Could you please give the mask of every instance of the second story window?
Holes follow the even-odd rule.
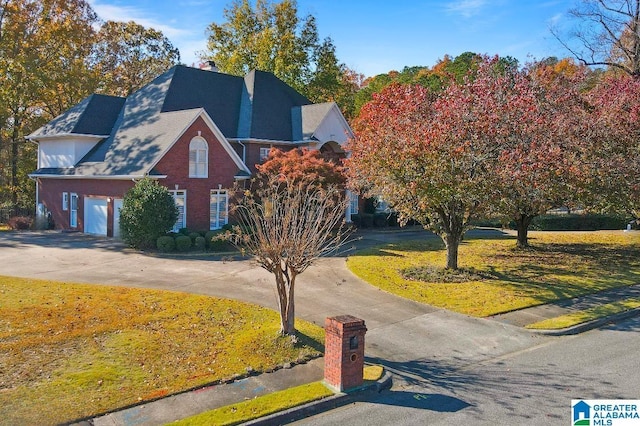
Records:
[[[206,140],[199,136],[192,139],[189,145],[189,177],[194,178],[208,178],[208,146]]]

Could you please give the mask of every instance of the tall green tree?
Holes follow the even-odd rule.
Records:
[[[101,26],[97,36],[97,41],[93,50],[93,59],[96,72],[100,75],[98,90],[104,93],[120,96],[127,96],[144,85],[163,72],[180,62],[180,52],[161,31],[151,28],[147,28],[132,21],[126,22],[118,22],[108,21]]]
[[[312,15],[299,17],[296,0],[283,0],[277,4],[267,0],[256,0],[255,5],[249,0],[235,0],[224,11],[225,23],[211,23],[208,28],[208,49],[203,55],[203,59],[213,60],[220,71],[234,75],[242,76],[254,69],[271,72],[279,78],[312,100],[318,102],[335,101],[347,116],[351,115],[353,110],[353,98],[359,88],[360,76],[338,61],[333,42],[329,37],[320,42],[315,19]]]
[[[26,143],[24,136],[44,122],[80,100],[91,86],[90,75],[85,60],[92,44],[94,33],[93,26],[97,21],[97,16],[85,0],[5,0],[0,3],[0,164],[4,164],[0,171],[0,204],[14,208],[32,206],[32,195],[33,185],[28,183],[25,168],[30,171],[35,167],[35,150]]]
[[[243,75],[253,69],[272,72],[285,82],[301,92],[311,78],[313,56],[319,42],[315,18],[309,15],[300,19],[295,0],[285,0],[280,3],[272,3],[267,0],[257,0],[254,7],[249,0],[236,0],[224,12],[226,22],[221,24],[213,23],[208,27],[208,50],[206,57],[213,60],[222,72],[237,75]]]

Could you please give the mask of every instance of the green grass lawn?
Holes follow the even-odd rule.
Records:
[[[321,382],[310,383],[265,395],[249,400],[229,405],[212,410],[171,423],[173,425],[187,426],[230,425],[235,425],[291,408],[302,405],[325,398],[335,394]],[[363,373],[364,384],[377,381],[382,377],[384,370],[380,365],[364,366]]]
[[[552,318],[527,325],[526,328],[532,329],[553,330],[563,329],[587,322],[616,314],[622,313],[630,310],[640,308],[640,299],[636,298],[632,298],[597,306],[587,309]]]
[[[297,344],[289,338],[278,337],[279,319],[277,312],[260,307],[235,301],[180,293],[0,277],[0,424],[56,424],[99,413],[245,374],[250,370],[261,372],[285,363],[320,356],[323,352],[324,332],[320,327],[304,322],[295,323],[301,335]]]
[[[596,232],[530,232],[531,249],[516,250],[514,237],[507,236],[489,239],[466,239],[460,246],[459,267],[471,272],[469,281],[446,283],[431,282],[404,278],[403,271],[418,267],[444,267],[446,254],[443,243],[438,240],[411,241],[383,246],[359,252],[349,258],[347,264],[350,270],[369,283],[391,293],[420,302],[475,316],[481,317],[542,304],[622,286],[640,284],[640,232],[600,231]]]

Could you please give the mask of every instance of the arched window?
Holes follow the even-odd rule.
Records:
[[[196,178],[208,178],[208,145],[205,139],[199,136],[192,138],[189,147],[189,177]]]

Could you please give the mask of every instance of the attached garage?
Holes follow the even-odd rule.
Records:
[[[108,217],[107,199],[103,198],[98,198],[84,197],[84,232],[90,234],[107,236],[107,215]]]

